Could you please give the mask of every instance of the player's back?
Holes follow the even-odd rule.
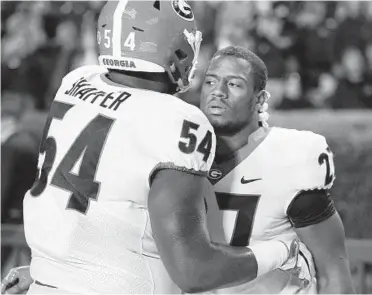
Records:
[[[138,89],[120,87],[109,82],[105,76],[106,70],[98,67],[87,67],[76,70],[65,77],[51,108],[41,145],[39,161],[40,174],[33,187],[26,195],[24,202],[24,217],[27,242],[32,250],[31,272],[34,278],[40,282],[74,292],[105,293],[175,293],[179,291],[168,275],[159,257],[152,235],[147,205],[147,198],[150,186],[149,179],[157,165],[174,161],[172,153],[164,147],[168,145],[177,145],[180,138],[182,118],[187,119],[199,115],[199,110],[172,96]]]

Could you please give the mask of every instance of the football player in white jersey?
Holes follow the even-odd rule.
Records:
[[[335,173],[332,153],[323,136],[310,132],[268,126],[267,101],[270,95],[265,90],[267,78],[267,70],[263,61],[252,52],[244,48],[231,46],[217,52],[210,62],[202,88],[200,107],[213,126],[217,139],[216,156],[208,176],[216,192],[207,197],[209,231],[212,239],[221,243],[225,241],[234,246],[246,246],[273,239],[291,239],[298,236],[307,247],[301,247],[299,260],[309,269],[302,274],[308,277],[311,283],[300,292],[321,293],[353,293],[349,264],[345,248],[345,238],[343,225],[330,197],[329,190],[332,186],[335,178]],[[266,276],[252,282],[248,288],[239,288],[223,290],[229,293],[247,292],[260,293],[279,293],[282,289],[283,272],[276,270]]]
[[[24,199],[24,223],[27,242],[32,251],[31,276],[34,282],[29,289],[29,294],[52,293],[165,293],[200,292],[247,282],[282,265],[289,259],[289,247],[297,249],[299,243],[275,240],[248,247],[237,248],[211,241],[207,230],[204,196],[213,191],[206,177],[215,156],[215,137],[212,126],[200,110],[169,94],[186,90],[193,74],[201,40],[201,33],[196,30],[193,13],[185,1],[109,1],[102,10],[98,22],[99,66],[89,66],[76,69],[64,78],[52,104],[46,124],[40,148],[38,178]],[[24,285],[16,281],[27,275],[27,269],[21,269],[23,276],[9,280],[17,285],[10,292]],[[5,281],[3,286],[5,290],[9,281]]]

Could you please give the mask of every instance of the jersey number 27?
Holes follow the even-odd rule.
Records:
[[[38,177],[30,191],[32,197],[38,197],[45,189],[48,183],[49,176],[51,179],[50,184],[71,193],[70,194],[66,209],[73,209],[85,215],[89,205],[89,199],[96,200],[98,195],[100,183],[94,179],[95,177],[100,156],[105,142],[114,120],[99,114],[91,120],[76,138],[56,169],[53,175],[49,175],[55,161],[57,150],[57,146],[55,138],[48,135],[51,124],[54,119],[58,120],[62,120],[66,114],[74,105],[54,101],[51,107],[43,132],[42,140],[40,146],[40,155],[44,155],[45,158],[41,168],[38,172]],[[78,174],[70,173],[74,166],[79,159],[81,159],[81,163]]]

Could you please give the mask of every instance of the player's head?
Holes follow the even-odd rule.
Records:
[[[121,71],[133,75],[146,73],[146,76],[165,75],[170,83],[175,86],[176,91],[184,91],[189,87],[195,68],[201,41],[201,33],[197,31],[193,13],[190,7],[185,0],[161,1],[123,1],[108,1],[102,9],[98,20],[97,37],[99,48],[99,63],[110,70]]]
[[[256,55],[252,52],[244,48],[235,46],[231,46],[217,51],[211,60],[202,86],[200,108],[206,115],[215,129],[217,134],[225,133],[229,134],[238,132],[250,124],[260,123],[266,126],[266,122],[268,115],[266,112],[269,93],[265,90],[267,79],[267,70],[263,61]]]

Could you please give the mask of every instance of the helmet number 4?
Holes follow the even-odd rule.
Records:
[[[130,49],[132,52],[135,48],[135,34],[134,32],[130,32],[124,43],[124,46],[130,48]]]
[[[134,51],[135,47],[135,32],[130,32],[123,44],[123,46],[128,48],[132,51]],[[111,30],[104,30],[104,45],[106,48],[110,48],[112,44],[111,39]],[[98,31],[97,36],[98,45],[99,44],[101,44],[101,35]]]

